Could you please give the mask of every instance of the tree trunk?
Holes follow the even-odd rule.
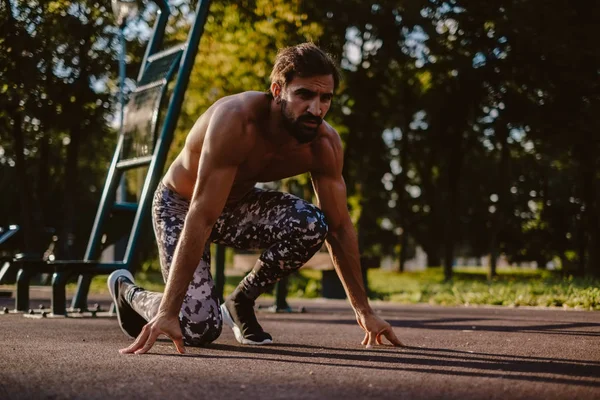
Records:
[[[74,251],[75,239],[75,216],[77,212],[76,203],[78,172],[79,136],[79,128],[73,127],[70,131],[70,142],[67,148],[67,158],[65,168],[65,176],[63,212],[64,217],[62,239],[61,244],[62,258],[71,259],[75,257]]]
[[[490,246],[490,263],[488,271],[487,278],[490,282],[497,274],[497,259],[498,255],[497,236],[498,236],[496,232],[493,232],[492,234]]]
[[[398,272],[402,273],[405,269],[405,264],[407,260],[407,256],[408,252],[407,250],[408,242],[408,235],[406,231],[405,231],[401,234],[401,238],[400,243],[401,249],[399,257],[399,265]]]
[[[458,220],[457,211],[459,193],[458,189],[463,158],[462,139],[460,134],[451,135],[454,139],[451,144],[451,151],[449,152],[448,167],[447,203],[445,208],[444,241],[444,277],[446,281],[452,280],[452,272],[454,257],[454,250],[456,234],[455,230],[458,228]]]
[[[430,152],[425,162],[416,164],[418,169],[422,185],[422,198],[429,203],[430,207],[429,217],[425,221],[428,233],[427,237],[420,240],[427,255],[428,263],[428,267],[438,267],[442,265],[443,240],[444,230],[443,208],[441,202],[439,194],[440,191],[438,187],[440,181],[434,182],[432,177],[433,173],[434,164],[438,159],[438,153],[434,143],[432,143]]]
[[[510,155],[508,139],[509,133],[507,126],[501,119],[495,128],[498,135],[498,141],[501,145],[500,154],[500,159],[498,165],[496,192],[498,199],[495,206],[496,208],[495,212],[491,214],[492,232],[490,255],[490,267],[488,273],[488,279],[490,280],[497,275],[497,258],[499,255],[499,237],[504,229],[505,221],[509,215],[507,209],[509,193],[509,173]]]
[[[47,226],[47,222],[46,218],[48,210],[46,209],[49,203],[48,199],[50,168],[50,142],[49,140],[50,136],[48,132],[44,132],[39,143],[38,177],[36,201],[38,211],[38,215],[37,219],[40,226],[43,227]]]
[[[585,265],[587,257],[586,256],[587,242],[586,227],[587,223],[585,220],[585,212],[578,214],[582,216],[581,217],[578,224],[578,246],[579,244],[578,253],[578,258],[577,263],[572,273],[577,276],[583,276],[585,272]]]
[[[65,174],[64,213],[63,238],[62,245],[63,257],[72,258],[77,256],[74,251],[74,247],[76,243],[76,216],[78,212],[77,206],[78,188],[79,190],[78,179],[79,174],[78,167],[79,153],[81,141],[82,125],[81,127],[82,118],[78,118],[73,125],[69,128],[70,141],[67,148],[67,156]],[[86,93],[90,91],[89,82],[89,75],[87,68],[90,61],[88,56],[88,52],[91,45],[90,40],[90,35],[83,35],[86,39],[79,50],[80,64],[80,73],[78,78],[73,86],[73,90],[76,101],[73,105],[72,110],[83,115]],[[88,31],[92,30],[88,26]]]
[[[397,201],[396,208],[398,212],[398,217],[397,226],[401,227],[401,232],[399,236],[399,243],[400,247],[398,272],[404,272],[404,265],[407,258],[407,252],[409,224],[408,217],[409,213],[406,189],[408,166],[409,127],[407,122],[409,116],[404,108],[401,126],[401,131],[402,135],[399,143],[400,151],[400,163],[401,171],[397,179],[395,186],[395,191],[397,195]],[[406,87],[403,93],[407,92]]]
[[[581,154],[580,163],[582,182],[582,191],[583,203],[585,207],[583,214],[584,228],[585,244],[582,248],[583,268],[584,273],[590,275],[600,276],[600,263],[598,246],[600,245],[599,241],[600,229],[597,210],[596,175],[594,152],[593,146],[581,146]],[[586,139],[586,143],[589,143]]]
[[[21,224],[24,240],[24,247],[23,251],[28,252],[34,251],[36,247],[36,239],[33,230],[33,223],[31,205],[31,193],[26,170],[27,170],[26,160],[24,155],[25,145],[24,133],[22,129],[22,115],[18,110],[12,109],[11,118],[13,122],[13,127],[12,131],[14,144],[15,160],[15,164],[18,190],[20,195],[21,213]]]
[[[442,257],[441,246],[440,242],[435,239],[428,244],[423,242],[424,249],[427,255],[427,263],[428,267],[438,267],[442,266]]]
[[[27,168],[24,151],[25,151],[25,135],[23,131],[23,116],[19,105],[20,101],[18,93],[14,93],[8,102],[6,111],[10,120],[13,122],[12,131],[12,137],[14,145],[15,163],[15,167],[17,179],[17,187],[20,195],[21,213],[21,219],[20,224],[22,229],[24,241],[22,250],[26,252],[30,252],[35,250],[37,244],[32,215],[31,196],[31,189],[27,175]],[[7,16],[6,20],[7,24],[5,33],[11,33],[5,37],[9,47],[14,47],[13,56],[21,56],[22,41],[17,34],[17,27],[12,12],[12,5],[10,1],[6,0],[4,3],[6,7],[5,11]],[[13,82],[24,82],[21,70],[18,67],[9,73],[14,73]]]

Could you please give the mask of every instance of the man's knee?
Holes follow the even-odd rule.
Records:
[[[320,247],[324,242],[328,233],[328,225],[324,213],[317,207],[308,203],[301,211],[299,217],[299,229],[295,230],[294,234],[299,236],[299,239],[304,242],[310,247]]]
[[[195,321],[184,318],[181,319],[181,326],[185,345],[190,346],[203,346],[211,343],[217,339],[220,335],[222,330],[222,321],[220,317],[218,319],[214,318],[214,319],[199,321]]]

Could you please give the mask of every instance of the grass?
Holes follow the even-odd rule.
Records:
[[[547,271],[520,269],[500,269],[496,278],[491,282],[487,281],[485,268],[477,267],[462,267],[454,269],[454,279],[450,282],[444,282],[442,268],[429,268],[425,271],[400,273],[378,269],[370,269],[368,274],[370,298],[406,304],[419,303],[427,303],[437,305],[494,305],[514,307],[527,306],[558,307],[591,310],[600,310],[600,279],[563,277],[559,274]],[[288,287],[289,298],[313,298],[321,296],[321,271],[301,270],[299,274],[291,275]],[[157,271],[136,274],[136,281],[148,290],[161,291],[165,288],[160,275]],[[226,276],[225,293],[230,293],[244,276]],[[92,283],[92,292],[106,292],[105,277],[96,277]]]
[[[525,306],[559,307],[592,310],[600,310],[600,279],[563,277],[556,273],[545,271],[514,269],[503,269],[498,271],[498,276],[488,283],[485,269],[480,267],[455,268],[453,281],[444,282],[442,268],[431,268],[422,272],[407,272],[400,274],[389,271],[375,270],[369,271],[369,284],[373,298],[403,303],[425,303],[443,305],[496,305],[516,307]]]

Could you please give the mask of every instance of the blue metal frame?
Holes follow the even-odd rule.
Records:
[[[87,296],[92,275],[109,273],[117,269],[132,269],[136,249],[139,242],[142,223],[149,218],[152,195],[159,183],[180,113],[183,101],[209,10],[210,0],[200,0],[196,9],[196,17],[187,39],[186,46],[179,65],[179,71],[160,132],[156,139],[153,155],[143,160],[138,164],[149,166],[140,197],[139,205],[135,208],[131,203],[116,204],[117,207],[137,209],[123,261],[110,263],[100,263],[96,261],[99,257],[102,234],[102,225],[113,206],[120,176],[124,169],[139,165],[119,165],[124,142],[124,134],[119,136],[116,149],[107,176],[106,182],[85,254],[83,260],[45,262],[41,260],[22,263],[22,268],[17,279],[17,294],[16,309],[22,311],[27,311],[29,300],[29,281],[34,274],[42,272],[54,272],[52,280],[52,313],[59,315],[66,315],[66,294],[65,289],[67,281],[74,273],[80,273],[76,295],[73,300],[72,309],[87,309]],[[169,16],[169,7],[166,0],[154,1],[160,8],[159,14],[154,26],[154,31],[146,50],[138,78],[142,79],[149,60],[162,45],[166,26]]]
[[[161,173],[165,164],[183,102],[184,95],[187,88],[209,9],[210,1],[206,0],[200,0],[196,10],[196,18],[188,37],[186,47],[179,68],[179,73],[161,131],[158,137],[140,197],[140,201],[134,220],[132,229],[124,256],[122,268],[131,270],[134,255],[140,236],[142,222],[148,218],[151,201],[144,201],[150,197],[156,188],[161,178]],[[157,52],[163,41],[164,31],[168,17],[168,3],[164,0],[158,4],[162,11],[155,24],[154,32],[146,51],[138,79],[142,78],[148,59]],[[99,228],[99,224],[106,218],[106,214],[96,217],[93,230],[93,235],[86,252],[85,260],[95,259],[99,256],[98,249],[102,233]],[[72,303],[72,308],[85,308],[87,304],[87,297],[91,276],[81,275],[78,281],[78,289]],[[119,141],[107,180],[111,182],[110,187],[103,194],[103,201],[109,200],[109,195],[114,194],[119,180],[111,179],[114,174],[123,143],[122,136]],[[106,210],[101,200],[100,210]]]

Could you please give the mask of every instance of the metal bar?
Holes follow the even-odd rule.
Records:
[[[126,24],[126,18],[119,27],[119,34],[121,46],[120,45],[119,64],[119,77],[120,75],[119,84],[120,84],[119,91],[120,114],[119,135],[123,134],[125,110],[125,91],[126,69],[126,42],[124,33],[124,29]],[[125,199],[126,193],[126,180],[125,176],[121,176],[120,182],[118,187],[116,196],[117,200],[121,200]]]
[[[28,270],[20,269],[17,275],[16,284],[16,288],[15,311],[21,311],[26,312],[29,308],[29,295],[30,281],[32,276],[32,272]]]
[[[87,301],[89,290],[91,284],[92,276],[89,272],[78,276],[78,281],[77,290],[75,295],[72,300],[71,305],[71,309],[77,309],[86,310],[88,301]]]
[[[150,63],[158,59],[179,51],[184,51],[186,46],[185,44],[182,44],[177,46],[177,45],[161,51],[157,52],[147,58],[147,63]]]
[[[288,292],[288,276],[285,276],[276,283],[275,294],[275,311],[279,312],[286,311],[290,311],[291,309],[286,300]]]
[[[150,202],[144,201],[149,194],[154,192],[161,178],[160,174],[165,163],[178,119],[189,80],[208,13],[210,1],[206,0],[200,0],[197,7],[195,22],[189,34],[186,48],[181,63],[179,72],[160,135],[155,146],[154,156],[149,168],[140,199],[140,204],[134,220],[134,228],[130,237],[125,254],[124,261],[129,267],[132,260],[132,256],[141,232],[140,225],[145,218],[150,208]]]
[[[108,213],[109,209],[108,205],[113,203],[116,190],[119,183],[120,173],[117,168],[117,166],[124,140],[122,133],[119,137],[116,150],[113,157],[107,176],[106,183],[101,198],[96,216],[94,222],[89,242],[85,253],[84,260],[91,260],[97,257],[97,252],[100,242],[102,233],[100,228]]]
[[[141,80],[147,63],[148,57],[157,52],[157,51],[162,45],[164,37],[164,33],[170,14],[167,0],[154,1],[160,9],[157,13],[157,18],[154,25],[153,32],[142,61],[140,70],[138,74],[137,81]]]
[[[66,285],[69,274],[64,272],[54,273],[52,279],[52,288],[51,309],[53,315],[61,315],[66,316]]]
[[[130,202],[120,202],[118,203],[114,203],[113,208],[114,210],[121,211],[136,211],[138,206],[138,203]]]
[[[84,259],[90,260],[98,257],[98,246],[101,238],[100,225],[105,220],[107,213],[106,203],[113,203],[116,192],[116,188],[119,182],[120,172],[117,168],[117,164],[123,147],[124,136],[120,135],[116,150],[109,171],[99,207],[94,223],[91,236],[86,251]],[[138,81],[143,75],[148,57],[155,53],[162,45],[164,37],[164,33],[170,14],[168,0],[154,0],[160,9],[157,13],[157,18],[153,29],[153,33],[145,52],[138,75]],[[77,291],[72,303],[72,308],[81,308],[87,304],[87,297],[91,280],[91,276],[80,275],[78,280]]]
[[[139,86],[136,87],[133,91],[133,93],[135,93],[143,91],[159,86],[163,85],[167,82],[165,78],[162,79],[150,82],[146,84]]]
[[[124,139],[124,135],[120,134],[115,152],[109,170],[106,181],[92,229],[89,242],[85,253],[84,260],[88,261],[98,257],[98,251],[101,240],[102,233],[101,228],[103,223],[108,215],[111,207],[108,205],[114,203],[114,200],[122,172],[117,169],[117,165],[123,145]],[[87,296],[92,277],[88,275],[79,275],[76,294],[72,302],[72,308],[86,308],[87,304]]]
[[[8,230],[7,231],[2,233],[0,237],[0,244],[1,244],[5,242],[11,237],[17,233],[20,229],[21,228],[17,225],[10,225]]]
[[[123,161],[119,161],[116,166],[117,169],[121,171],[125,171],[126,170],[143,166],[148,165],[151,163],[153,156],[143,156],[145,157],[140,157]]]

